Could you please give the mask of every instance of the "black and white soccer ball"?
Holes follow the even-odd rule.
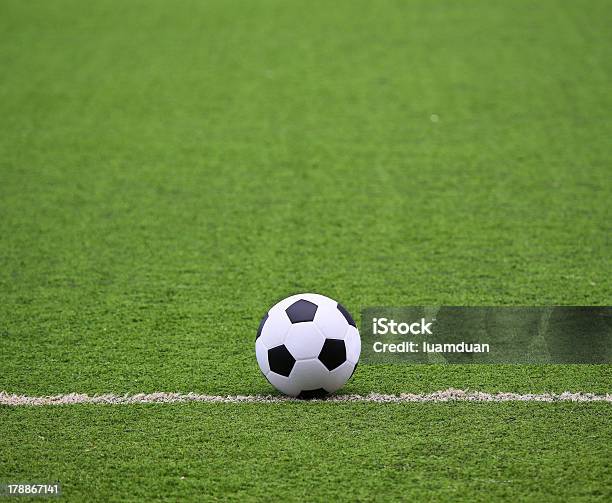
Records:
[[[353,374],[359,360],[361,345],[359,333],[351,316],[343,306],[330,298],[317,294],[305,293],[289,297],[274,305],[262,319],[256,336],[256,355],[259,366],[264,375],[273,386],[286,395],[302,398],[315,398],[322,397],[337,390],[344,385]]]

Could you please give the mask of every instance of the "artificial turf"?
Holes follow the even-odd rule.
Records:
[[[273,393],[257,369],[253,345],[259,318],[278,298],[312,290],[340,300],[357,318],[361,307],[376,305],[608,305],[612,299],[611,258],[612,38],[610,2],[515,1],[297,2],[31,1],[0,1],[0,390],[19,393],[194,391],[218,394]],[[263,467],[237,461],[241,435],[247,435],[247,455],[274,460],[274,434],[282,431],[286,449],[266,482],[283,489],[283,497],[303,496],[308,480],[287,484],[307,472],[319,483],[312,496],[342,495],[325,482],[352,488],[346,495],[367,498],[387,489],[392,496],[429,494],[449,499],[522,496],[609,496],[609,464],[601,443],[611,433],[606,405],[368,406],[192,406],[2,410],[0,482],[53,473],[66,481],[66,496],[79,500],[97,473],[100,500],[116,487],[122,497],[143,495],[154,474],[179,498],[210,496],[261,494],[263,487],[248,480],[252,469],[263,485]],[[528,392],[569,390],[607,393],[612,387],[611,366],[362,366],[344,390],[356,393],[429,391],[449,387]],[[425,483],[425,455],[436,460],[445,431],[452,445],[477,445],[477,451],[450,447],[447,466],[434,465],[430,486]],[[348,421],[331,443],[350,446],[329,460],[315,438]],[[200,479],[173,489],[166,483],[175,466]],[[403,476],[398,459],[420,456],[418,477]],[[499,463],[507,457],[519,460],[488,477],[487,455]],[[414,452],[412,426],[423,431],[431,418],[437,435],[422,435]],[[48,456],[37,445],[43,429],[58,447]],[[529,429],[526,440],[502,419],[507,413]],[[108,458],[83,455],[86,443],[95,440]],[[472,482],[458,475],[466,461],[483,480]],[[131,448],[105,473],[102,468],[123,444]],[[458,411],[471,428],[446,431]],[[214,449],[221,454],[209,465],[193,453]],[[519,485],[526,475],[513,471],[532,466],[538,481]],[[146,444],[144,431],[158,435],[159,453]],[[563,424],[573,424],[584,435],[571,437]],[[505,430],[510,436],[494,443],[491,434]],[[297,428],[286,420],[289,414],[304,419]],[[225,436],[227,413],[236,423]],[[353,442],[353,431],[363,432],[358,448]],[[548,455],[538,470],[541,449]]]
[[[608,501],[612,491],[610,459],[612,450],[609,442],[602,442],[601,432],[610,427],[610,404],[469,404],[407,404],[399,405],[308,403],[296,404],[99,406],[0,409],[0,417],[4,425],[0,443],[3,454],[1,470],[19,480],[63,481],[63,494],[73,501],[153,499],[211,501],[310,501],[435,500],[488,502],[498,498],[513,501]]]

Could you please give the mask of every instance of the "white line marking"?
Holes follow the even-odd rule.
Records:
[[[110,394],[92,395],[74,393],[54,396],[31,396],[11,394],[0,390],[0,405],[17,406],[35,406],[85,404],[115,404],[120,405],[133,404],[199,402],[208,403],[280,403],[298,401],[290,397],[267,395],[208,395],[192,393],[187,394],[166,392],[158,392],[149,394],[121,395]],[[351,394],[347,395],[333,395],[324,400],[312,400],[316,402],[324,401],[333,403],[356,402],[389,403],[404,403],[413,402],[417,403],[462,401],[473,402],[603,402],[612,403],[612,394],[598,395],[590,393],[576,392],[529,394],[502,392],[492,394],[478,391],[450,389],[425,394],[416,394],[404,393],[397,395],[370,393],[366,395]]]

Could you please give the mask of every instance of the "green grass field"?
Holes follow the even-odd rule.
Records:
[[[31,395],[173,391],[219,394],[266,394],[275,392],[258,371],[253,344],[259,320],[268,307],[289,294],[313,290],[339,300],[353,313],[372,305],[608,305],[612,303],[612,24],[610,1],[314,1],[34,1],[0,0],[0,390]],[[612,410],[609,404],[385,404],[290,403],[286,404],[204,404],[17,408],[0,406],[0,482],[61,480],[66,500],[341,500],[428,499],[447,501],[533,500],[609,501],[612,496]],[[487,366],[361,365],[343,392],[425,392],[448,388],[523,392],[612,392],[611,365]]]

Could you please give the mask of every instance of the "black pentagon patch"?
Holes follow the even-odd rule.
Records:
[[[266,314],[262,319],[259,326],[256,337],[256,341],[260,336],[261,334],[264,326],[269,316],[267,312]]]
[[[297,301],[287,308],[286,312],[292,324],[293,323],[310,322],[314,320],[315,314],[317,310],[317,305],[309,301],[301,299]]]
[[[277,374],[287,377],[289,376],[295,363],[295,359],[284,345],[281,345],[268,350],[268,358],[270,369]]]
[[[320,389],[308,390],[302,390],[297,397],[299,399],[318,399],[326,397],[328,393],[324,388],[318,388]]]
[[[355,322],[347,310],[339,303],[337,303],[337,307],[344,317],[349,324],[356,328]]]
[[[346,349],[344,341],[339,339],[326,339],[318,358],[325,366],[330,371],[336,368],[346,361]]]

